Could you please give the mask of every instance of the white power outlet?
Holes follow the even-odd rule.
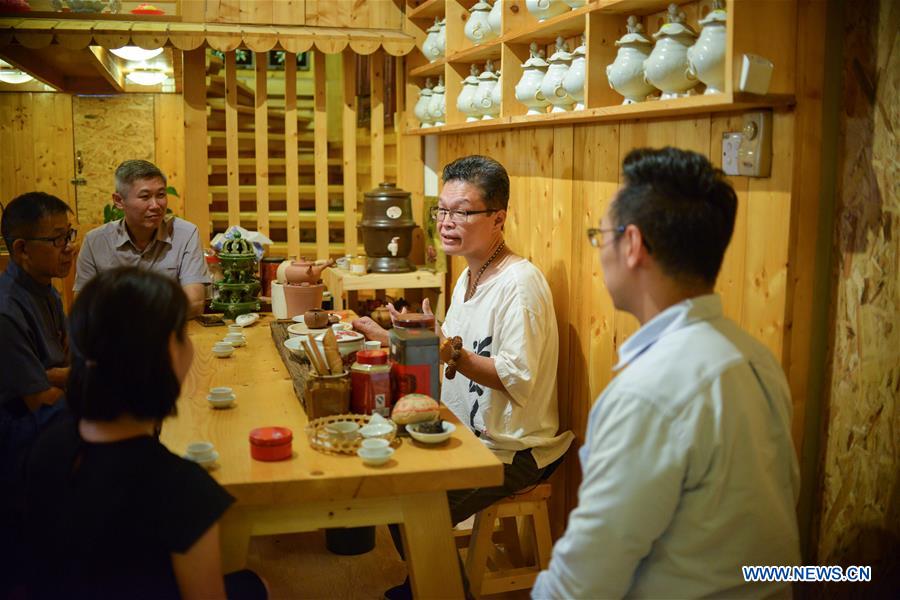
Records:
[[[741,175],[753,177],[769,177],[771,171],[772,149],[772,111],[759,111],[747,113],[743,115],[744,126],[742,132],[742,140],[739,150],[739,171]]]
[[[739,160],[738,155],[743,136],[741,132],[724,132],[722,140],[722,169],[728,175],[739,176]]]

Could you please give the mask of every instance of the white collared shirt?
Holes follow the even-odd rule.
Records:
[[[799,472],[790,436],[790,390],[780,365],[764,346],[723,316],[719,296],[707,295],[680,302],[657,315],[621,346],[619,368],[625,367],[603,392],[591,410],[585,444],[579,451],[583,472],[578,505],[571,513],[565,535],[556,542],[548,570],[540,573],[532,592],[533,598],[695,597],[709,595],[724,597],[763,597],[791,591],[788,583],[744,583],[741,565],[794,565],[800,560],[795,506],[799,491]]]

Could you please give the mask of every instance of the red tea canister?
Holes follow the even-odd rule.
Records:
[[[289,459],[292,454],[292,431],[284,427],[262,427],[251,430],[249,436],[251,455],[253,459],[263,461],[277,461]]]
[[[351,367],[351,385],[352,389],[351,408],[354,413],[361,414],[368,414],[377,413],[387,418],[391,411],[391,385],[390,376],[391,368],[388,362],[387,352],[383,350],[361,350],[356,353],[355,361]]]

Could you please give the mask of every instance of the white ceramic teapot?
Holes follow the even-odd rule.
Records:
[[[429,111],[429,107],[432,96],[432,89],[431,79],[427,77],[425,86],[421,91],[418,99],[414,108],[414,114],[421,124],[421,128],[427,128],[432,126],[432,118]]]
[[[477,102],[480,106],[482,117],[485,120],[494,118],[500,115],[500,103],[494,104],[492,94],[493,90],[498,84],[498,76],[494,71],[493,60],[488,59],[485,66],[485,70],[478,77],[479,82],[476,94]]]
[[[585,36],[582,34],[581,45],[572,52],[572,62],[563,80],[563,88],[576,102],[574,110],[580,110],[584,109],[584,89],[586,70],[586,55]]]
[[[540,21],[546,20],[564,13],[571,9],[563,0],[526,0],[526,9]]]
[[[446,56],[446,18],[442,19],[438,22],[436,17],[436,22],[439,28],[437,33],[436,46],[440,57]]]
[[[715,0],[713,10],[704,18],[700,22],[702,29],[698,40],[687,52],[691,72],[702,82],[707,86],[704,94],[724,93],[725,85],[726,24],[727,17],[726,12],[722,7],[722,0]]]
[[[628,16],[627,33],[615,43],[618,48],[616,60],[605,68],[610,87],[625,97],[623,104],[630,104],[644,101],[649,94],[656,89],[646,81],[644,75],[644,65],[646,60],[650,55],[653,44],[643,34],[643,26],[635,16]]]
[[[502,83],[501,78],[502,76],[500,71],[497,71],[497,75],[498,77],[496,85],[492,88],[491,93],[491,100],[493,104],[497,110],[498,115],[501,109],[502,93]]]
[[[488,15],[488,21],[491,29],[499,35],[502,33],[502,0],[494,0],[494,3]]]
[[[470,75],[463,80],[463,87],[457,99],[456,106],[458,111],[466,116],[466,122],[478,121],[482,113],[480,106],[475,104],[479,83],[477,65],[470,65]]]
[[[430,101],[428,111],[433,120],[432,122],[434,126],[441,126],[445,124],[446,107],[445,100],[445,90],[443,82],[443,76],[439,76],[438,84],[432,90],[432,97]]]
[[[668,10],[668,20],[654,36],[656,43],[650,55],[644,64],[644,70],[647,81],[662,91],[661,100],[691,95],[687,92],[697,85],[696,75],[690,71],[687,56],[687,50],[694,42],[696,35],[692,28],[684,23],[686,17],[676,4],[670,4]]]
[[[495,38],[499,36],[499,31],[494,31],[489,22],[489,13],[492,7],[483,0],[479,0],[472,8],[468,19],[464,27],[464,34],[473,44],[477,45]]]
[[[438,38],[440,30],[439,19],[435,17],[435,23],[428,30],[422,46],[422,52],[429,61],[433,62],[443,55],[443,53],[438,44]]]
[[[542,57],[543,51],[539,51],[536,43],[532,42],[530,46],[530,58],[522,65],[523,73],[515,88],[515,98],[524,105],[528,107],[527,115],[545,114],[544,108],[550,104],[542,94],[540,89],[548,64]]]
[[[567,92],[563,86],[563,81],[570,67],[572,56],[568,51],[568,46],[561,36],[556,39],[556,50],[549,60],[549,67],[541,83],[540,90],[545,98],[553,105],[552,113],[569,111],[573,109],[576,102]]]

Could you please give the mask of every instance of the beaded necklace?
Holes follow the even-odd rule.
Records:
[[[467,301],[473,297],[477,289],[477,286],[483,274],[488,267],[495,259],[503,249],[505,246],[505,241],[502,241],[487,261],[483,264],[478,272],[472,285],[471,292],[467,292],[463,301]]]

